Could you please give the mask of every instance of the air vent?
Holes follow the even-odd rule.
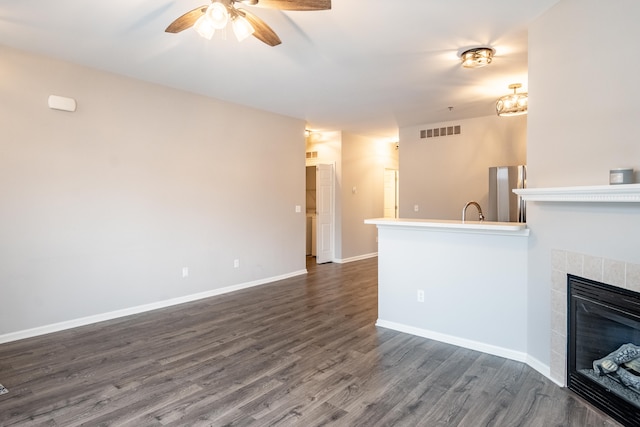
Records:
[[[461,135],[461,126],[456,124],[455,126],[451,126],[435,128],[431,129],[420,130],[420,139],[448,136],[455,135]]]

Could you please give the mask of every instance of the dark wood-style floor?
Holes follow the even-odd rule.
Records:
[[[377,259],[342,264],[309,265],[309,274],[267,285],[178,306],[26,340],[0,345],[0,381],[10,392],[0,396],[0,425],[92,426],[109,425],[142,426],[323,426],[614,426],[618,425],[524,364],[374,326],[377,315]]]

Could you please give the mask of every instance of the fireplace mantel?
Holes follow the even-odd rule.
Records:
[[[640,184],[624,184],[619,185],[582,186],[568,187],[536,188],[516,189],[512,190],[526,201],[547,202],[593,202],[597,203],[602,202],[625,202],[640,203]]]

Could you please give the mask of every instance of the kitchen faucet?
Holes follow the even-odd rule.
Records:
[[[466,212],[467,208],[471,205],[473,205],[477,208],[479,217],[479,221],[484,221],[484,219],[485,219],[480,206],[477,202],[473,201],[468,201],[470,202],[466,203],[462,211],[462,221],[464,222],[466,218]]]

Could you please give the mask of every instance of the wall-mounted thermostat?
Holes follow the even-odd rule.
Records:
[[[75,99],[71,98],[54,95],[50,95],[48,99],[48,104],[49,108],[59,110],[71,112],[75,112],[77,105]]]

